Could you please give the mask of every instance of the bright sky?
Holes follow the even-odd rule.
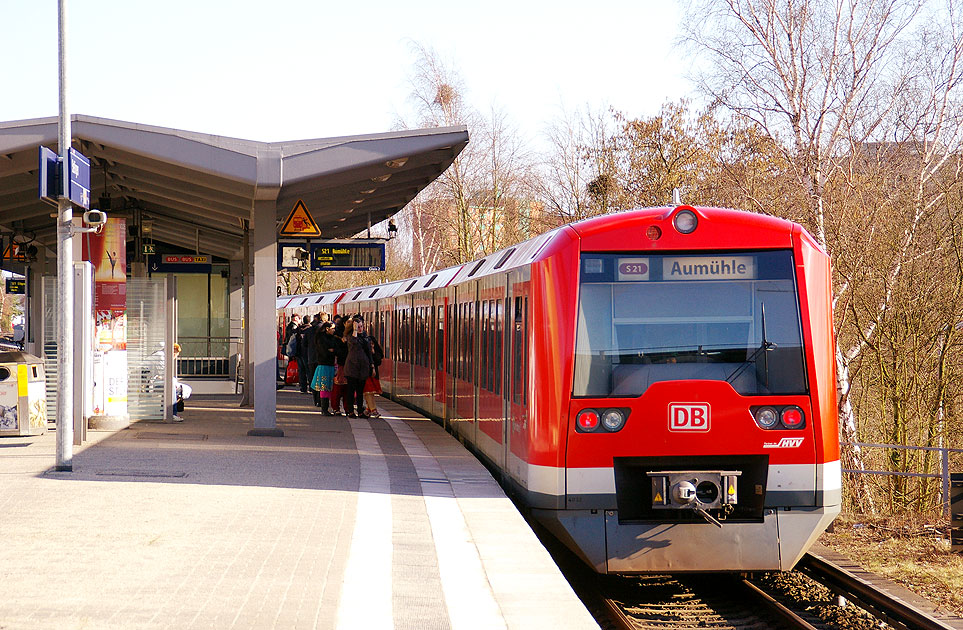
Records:
[[[75,113],[255,140],[276,141],[390,131],[399,116],[408,117],[414,60],[411,41],[430,47],[460,72],[471,103],[485,113],[493,106],[505,112],[524,136],[535,139],[562,109],[612,106],[633,116],[655,115],[662,103],[690,94],[692,88],[683,77],[687,64],[672,47],[680,14],[674,3],[661,0],[600,0],[594,1],[490,0],[485,3],[445,1],[195,0],[67,0],[68,110]],[[0,0],[0,121],[57,116],[57,0]]]

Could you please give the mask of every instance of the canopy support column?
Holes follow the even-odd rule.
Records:
[[[252,290],[248,293],[252,298],[248,310],[252,316],[249,325],[250,355],[253,366],[251,383],[254,407],[254,427],[248,435],[283,437],[283,431],[277,427],[276,404],[277,400],[276,379],[277,374],[276,359],[277,350],[276,339],[277,235],[277,206],[276,199],[280,189],[281,177],[281,157],[277,150],[258,151],[257,175],[258,185],[253,206],[253,227],[250,238],[250,249],[253,255],[254,275]]]

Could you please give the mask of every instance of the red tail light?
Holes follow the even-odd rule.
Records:
[[[782,409],[781,418],[782,423],[786,428],[791,429],[801,428],[804,423],[804,416],[802,410],[797,407],[793,406]]]
[[[580,430],[588,432],[594,431],[599,427],[600,419],[598,414],[595,410],[587,409],[579,413],[577,417],[577,425]]]

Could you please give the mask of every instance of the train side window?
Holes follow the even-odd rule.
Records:
[[[511,401],[511,333],[512,327],[510,322],[511,304],[511,297],[506,297],[503,302],[504,307],[503,312],[502,329],[503,333],[502,337],[503,341],[502,364],[503,373],[502,376],[502,385],[505,399]]]
[[[479,361],[480,365],[479,378],[479,386],[484,389],[489,389],[488,379],[489,357],[490,348],[489,345],[488,324],[489,318],[489,305],[487,301],[483,301],[480,305],[480,313],[479,317],[480,323],[480,348]]]
[[[444,307],[440,305],[436,307],[435,340],[435,361],[437,370],[441,370],[445,367],[444,358]]]
[[[469,382],[477,386],[476,357],[476,344],[477,330],[478,312],[479,306],[477,300],[469,305],[469,328],[468,332],[469,336],[468,343],[469,352],[468,357]]]
[[[516,297],[514,304],[513,333],[512,348],[513,352],[512,369],[512,399],[515,404],[524,404],[523,382],[527,379],[524,378],[525,332],[525,326],[522,297]]]
[[[449,304],[447,308],[447,320],[448,328],[447,332],[448,338],[448,345],[446,353],[446,370],[447,374],[452,375],[452,354],[456,340],[453,335],[454,327],[453,305]]]
[[[497,394],[502,394],[502,300],[492,300],[493,321],[492,338],[494,342],[495,350],[492,354],[492,390]]]
[[[529,355],[528,314],[528,296],[525,296],[523,302],[524,353],[524,365],[523,382],[522,386],[523,390],[522,402],[523,406],[528,404],[528,379],[527,377],[529,369]]]
[[[462,303],[463,314],[463,319],[462,323],[463,333],[463,341],[461,350],[462,356],[462,376],[463,380],[470,382],[470,373],[469,364],[471,351],[469,341],[470,336],[469,332],[471,323],[469,303]]]

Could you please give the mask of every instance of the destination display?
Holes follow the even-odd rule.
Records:
[[[381,242],[349,241],[278,241],[278,271],[385,271],[385,244]]]
[[[356,270],[379,271],[385,270],[385,243],[328,243],[312,243],[310,251],[310,267],[312,271],[333,270]]]

